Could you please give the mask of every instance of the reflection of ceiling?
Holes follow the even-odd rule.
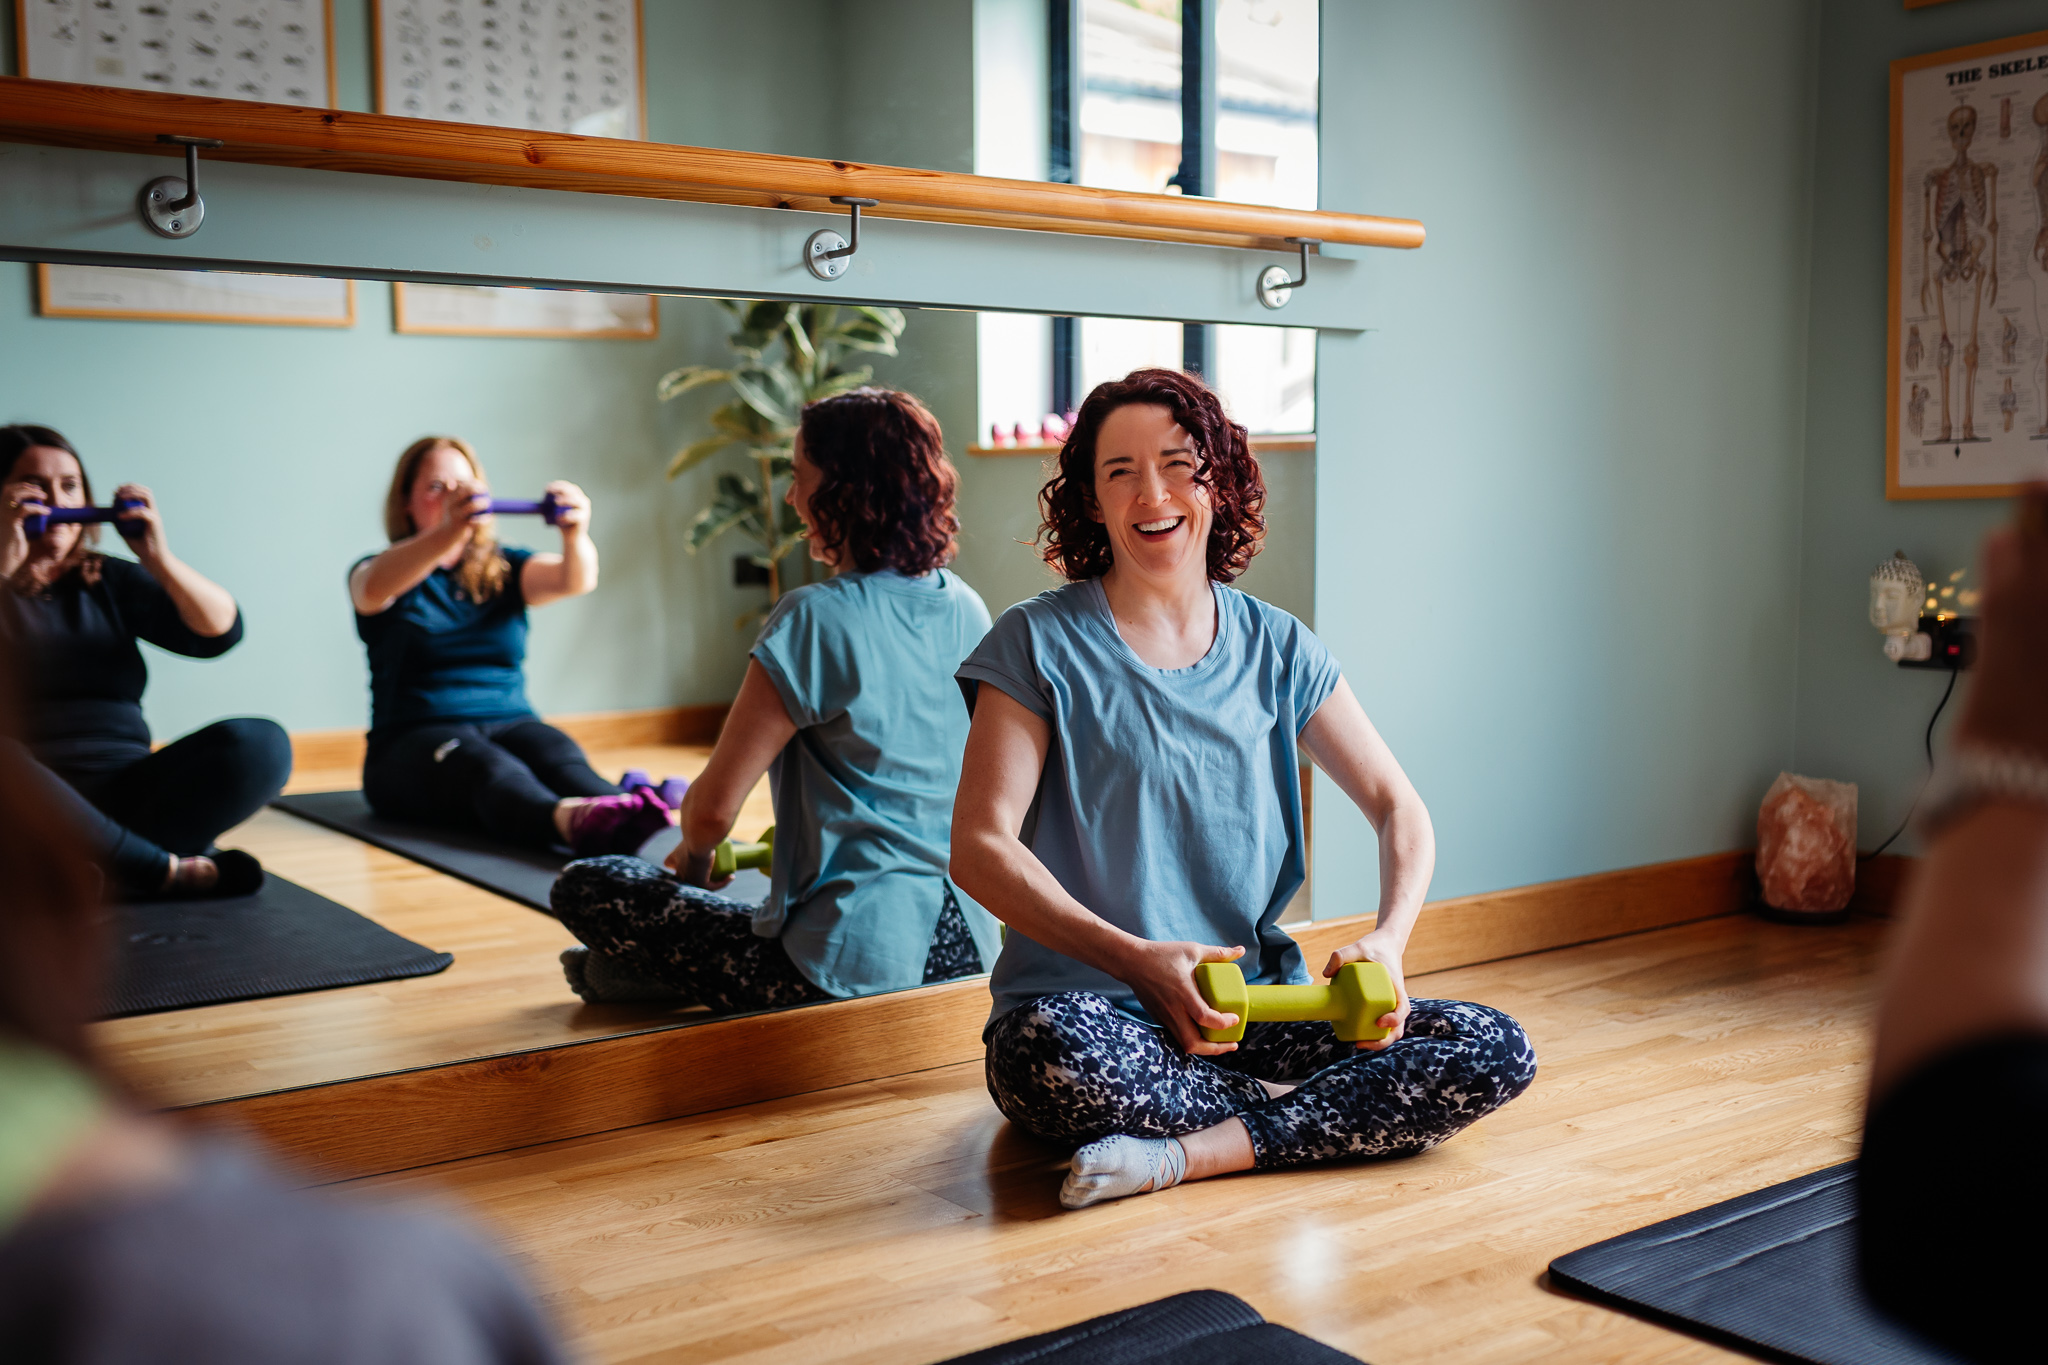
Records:
[[[1316,50],[1313,0],[1239,0],[1223,5],[1218,20],[1218,103],[1220,111],[1262,115],[1276,120],[1314,122],[1317,113]],[[1178,104],[1180,97],[1181,28],[1178,23],[1119,0],[1083,0],[1083,82],[1088,93]]]

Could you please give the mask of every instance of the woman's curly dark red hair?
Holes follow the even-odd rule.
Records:
[[[920,576],[951,562],[957,551],[956,472],[946,453],[940,425],[920,401],[908,393],[876,387],[865,387],[808,404],[800,417],[799,433],[805,457],[821,471],[821,483],[810,499],[810,538],[844,566],[867,574],[887,567],[907,576]]]
[[[1198,377],[1176,370],[1153,368],[1136,370],[1121,380],[1101,383],[1088,395],[1061,450],[1058,470],[1040,491],[1042,558],[1071,582],[1100,577],[1113,566],[1108,530],[1098,518],[1094,493],[1096,445],[1102,425],[1112,412],[1132,404],[1165,407],[1193,440],[1197,457],[1195,477],[1209,489],[1213,518],[1207,545],[1208,576],[1215,582],[1230,583],[1243,572],[1262,545],[1266,488],[1245,427],[1229,420],[1217,395]]]

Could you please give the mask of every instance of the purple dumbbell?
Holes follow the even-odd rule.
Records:
[[[641,788],[652,790],[665,805],[672,809],[678,809],[689,784],[686,779],[670,776],[657,784],[644,769],[632,769],[623,774],[618,784],[628,792]]]
[[[111,507],[54,508],[46,513],[31,514],[22,520],[23,533],[32,540],[42,537],[51,525],[114,523],[118,532],[126,539],[134,540],[142,537],[145,528],[139,523],[123,519],[123,515],[131,510],[143,508],[146,504],[138,499],[121,498]]]
[[[550,492],[541,500],[504,499],[494,498],[489,499],[485,509],[488,513],[513,515],[538,514],[551,526],[559,524],[560,516],[566,509],[566,505]]]

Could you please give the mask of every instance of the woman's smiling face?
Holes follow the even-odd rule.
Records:
[[[1208,488],[1195,477],[1199,457],[1190,435],[1178,425],[1168,407],[1152,404],[1130,404],[1112,411],[1102,424],[1097,437],[1094,466],[1095,516],[1105,524],[1115,564],[1150,577],[1173,577],[1185,574],[1207,577],[1207,548],[1213,512]]]

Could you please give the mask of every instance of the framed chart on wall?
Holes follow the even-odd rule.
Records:
[[[2004,497],[2048,471],[2048,31],[1895,61],[1891,68],[1890,250],[1887,383],[1887,497],[1895,499]]]
[[[173,4],[163,0],[16,0],[16,17],[22,74],[33,78],[287,104],[331,106],[335,81],[331,0],[208,0],[199,4]]]
[[[374,0],[377,102],[380,113],[635,140],[645,137],[645,87],[640,4],[633,0]],[[394,325],[402,333],[603,339],[655,336],[658,310],[652,296],[394,283]]]
[[[44,317],[122,319],[339,327],[351,327],[355,320],[354,282],[319,277],[43,264],[36,266],[38,311]]]
[[[658,312],[654,296],[580,291],[415,284],[394,285],[395,330],[424,335],[511,336],[598,339],[651,339],[658,334]]]
[[[331,0],[207,0],[200,4],[171,4],[161,0],[16,0],[17,38],[23,75],[42,79],[289,104],[331,106],[335,81]],[[37,310],[41,316],[345,327],[354,324],[354,285],[345,280],[191,271],[43,265],[37,266]]]
[[[640,0],[373,0],[377,102],[380,113],[625,139],[644,139],[646,125]]]

